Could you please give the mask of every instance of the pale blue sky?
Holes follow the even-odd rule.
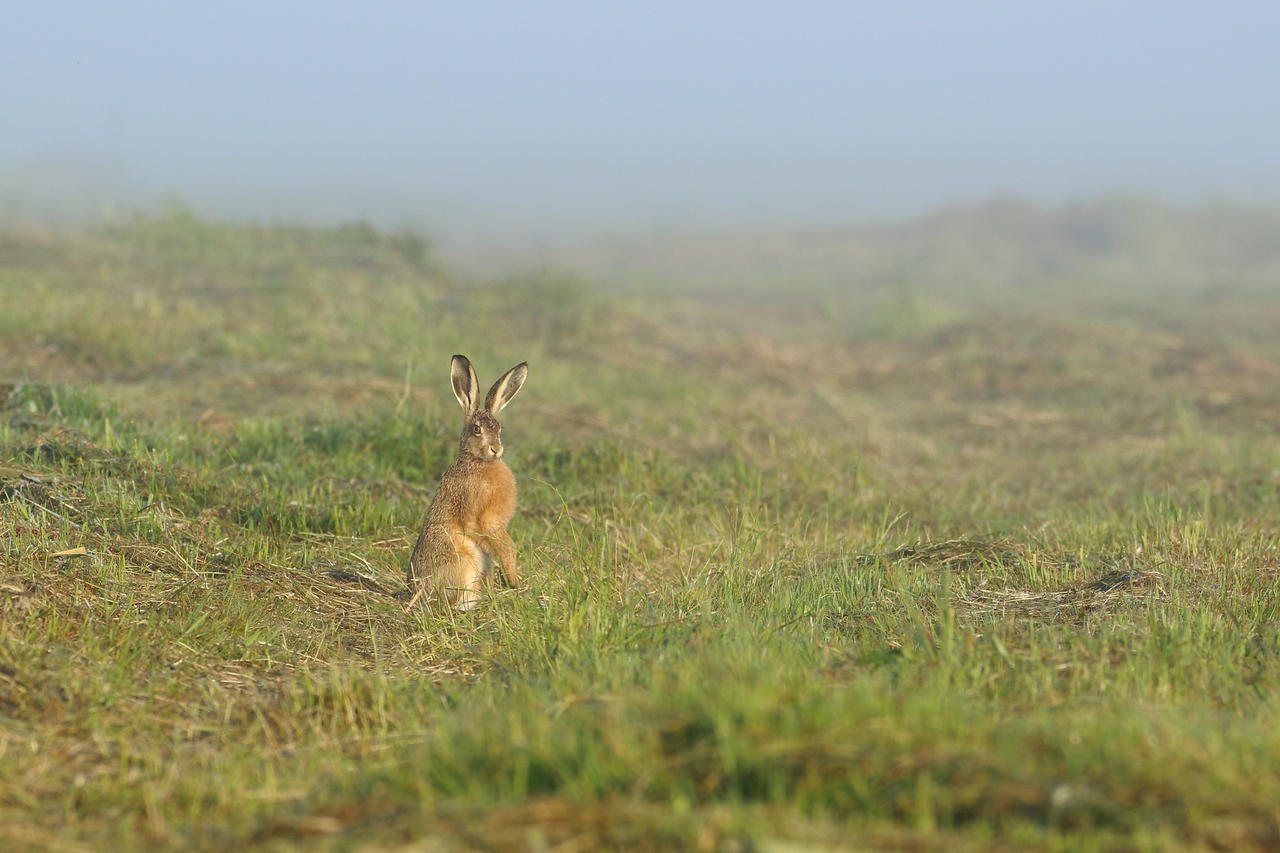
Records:
[[[1261,2],[723,2],[221,2],[9,2],[0,5],[0,109],[0,181],[34,198],[43,182],[112,188],[126,199],[175,194],[201,205],[269,216],[399,217],[423,223],[635,223],[835,220],[900,215],[1006,192],[1051,201],[1120,189],[1191,201],[1209,195],[1280,201],[1280,4]]]

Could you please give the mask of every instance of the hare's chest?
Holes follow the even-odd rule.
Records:
[[[472,510],[476,516],[485,516],[491,519],[504,518],[508,520],[514,511],[516,498],[516,486],[514,476],[508,467],[502,461],[495,461],[486,464],[477,480]]]

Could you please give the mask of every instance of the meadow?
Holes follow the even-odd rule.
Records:
[[[16,850],[1135,850],[1260,850],[1280,847],[1280,251],[1276,212],[1223,204],[1189,209],[1105,199],[1055,210],[1004,202],[888,227],[639,238],[582,246],[553,260],[492,270],[446,260],[423,236],[352,225],[329,228],[213,222],[181,208],[71,231],[12,224],[0,229],[0,847]],[[523,591],[490,586],[480,607],[466,614],[420,608],[330,573],[355,572],[396,591],[438,475],[452,458],[462,417],[447,380],[451,353],[470,355],[484,387],[511,364],[528,359],[530,379],[501,419],[522,502],[511,527],[529,584]]]

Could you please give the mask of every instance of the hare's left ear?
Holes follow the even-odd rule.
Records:
[[[522,362],[509,370],[500,378],[496,381],[489,391],[485,403],[485,407],[491,414],[495,414],[505,407],[521,388],[528,374],[527,362]]]
[[[465,355],[454,354],[451,361],[451,381],[455,396],[465,412],[465,417],[470,418],[476,411],[479,385],[474,369]]]

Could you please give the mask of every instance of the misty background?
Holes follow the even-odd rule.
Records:
[[[7,72],[0,76],[0,210],[8,220],[85,221],[180,200],[211,216],[331,223],[357,219],[471,241],[707,226],[846,223],[915,216],[938,208],[1006,195],[1051,204],[1120,191],[1189,205],[1220,198],[1273,205],[1280,197],[1280,6],[1264,3],[787,2],[402,2],[54,3],[17,1],[3,5],[0,44]]]

